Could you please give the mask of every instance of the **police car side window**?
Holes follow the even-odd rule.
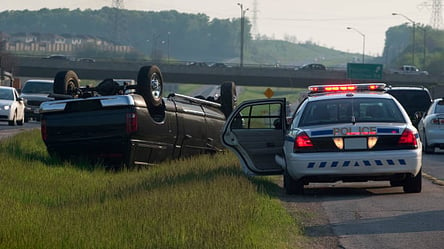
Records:
[[[250,106],[241,110],[241,111],[235,118],[231,125],[231,129],[273,129],[282,128],[282,124],[279,122],[282,118],[281,108],[281,104],[264,104],[262,105],[258,105]]]

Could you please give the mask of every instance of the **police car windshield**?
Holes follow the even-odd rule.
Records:
[[[392,99],[376,98],[345,98],[343,99],[335,99],[314,101],[308,102],[303,112],[298,126],[304,126],[328,124],[346,123],[365,122],[396,122],[404,123],[406,122],[401,112],[396,104]]]

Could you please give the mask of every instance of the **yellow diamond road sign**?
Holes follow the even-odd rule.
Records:
[[[273,90],[271,88],[267,88],[264,93],[264,94],[267,98],[271,98],[274,94]]]

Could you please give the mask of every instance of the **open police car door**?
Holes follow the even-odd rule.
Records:
[[[269,175],[282,174],[282,167],[275,162],[275,155],[279,155],[283,156],[283,149],[284,139],[286,132],[286,99],[263,99],[261,100],[253,100],[244,102],[235,109],[228,118],[225,124],[221,137],[222,143],[237,155],[241,163],[244,172],[248,175]]]

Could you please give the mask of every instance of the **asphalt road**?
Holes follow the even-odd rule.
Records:
[[[385,248],[443,248],[444,242],[444,186],[443,182],[444,176],[444,152],[433,154],[423,154],[423,189],[421,193],[413,194],[405,194],[401,187],[390,187],[389,182],[349,183],[319,184],[311,184],[307,186],[304,196],[282,196],[283,203],[290,212],[299,212],[304,209],[308,212],[314,212],[313,216],[305,221],[307,235],[317,242],[309,246],[313,248],[343,248],[347,249],[364,248],[373,249]]]
[[[40,128],[40,122],[30,121],[31,122],[27,122],[22,126],[9,126],[7,122],[0,122],[0,139],[11,136],[17,133],[22,131],[31,129]]]

